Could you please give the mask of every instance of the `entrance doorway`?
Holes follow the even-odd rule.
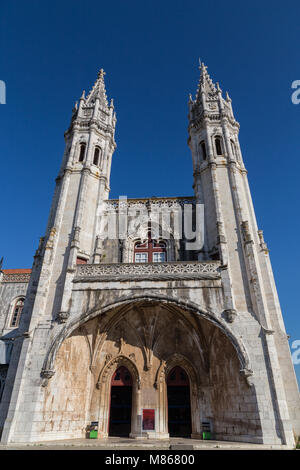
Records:
[[[170,437],[190,437],[192,432],[191,421],[190,391],[189,379],[185,371],[181,367],[177,366],[171,370],[167,378],[168,415],[168,428]]]
[[[132,379],[131,375],[126,367],[120,366],[115,372],[112,378],[111,385],[110,407],[109,426],[109,436],[128,437],[131,430],[132,395]]]

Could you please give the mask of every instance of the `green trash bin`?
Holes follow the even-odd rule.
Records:
[[[210,440],[211,438],[211,432],[206,431],[202,433],[203,440]]]
[[[88,427],[88,437],[91,439],[97,439],[98,437],[98,422],[94,421],[95,422],[91,422],[91,423]]]

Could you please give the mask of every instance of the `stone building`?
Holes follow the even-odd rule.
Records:
[[[271,267],[267,246],[257,225],[238,137],[239,125],[234,117],[230,98],[210,79],[205,65],[201,63],[199,85],[195,99],[189,98],[189,145],[193,159],[194,195],[184,198],[109,199],[111,161],[116,146],[114,138],[116,119],[113,102],[108,103],[102,69],[89,95],[83,94],[73,110],[70,126],[65,133],[65,150],[58,176],[47,228],[34,257],[33,270],[2,271],[0,280],[1,386],[0,426],[3,442],[24,442],[85,437],[90,422],[98,422],[99,439],[112,435],[126,435],[133,438],[181,436],[202,437],[202,432],[209,429],[215,439],[294,446],[294,435],[300,433],[299,393]],[[191,223],[190,231],[182,230],[186,220]]]

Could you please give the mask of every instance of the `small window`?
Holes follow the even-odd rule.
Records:
[[[142,252],[138,253],[135,253],[135,262],[138,263],[147,263],[148,261],[148,253]]]
[[[151,230],[148,233],[148,239],[143,244],[140,240],[136,242],[134,248],[134,262],[138,263],[167,262],[166,247],[166,243],[162,240],[153,240],[151,237]]]
[[[207,157],[206,150],[205,142],[203,141],[202,140],[200,144],[202,155],[202,159],[205,160],[206,160]]]
[[[13,327],[18,327],[21,315],[23,310],[25,298],[21,298],[16,301],[13,311],[10,326]]]
[[[96,147],[94,152],[94,156],[93,163],[94,165],[99,166],[100,156],[100,148],[98,147]]]
[[[79,160],[79,162],[83,162],[85,157],[85,152],[86,146],[83,142],[82,144],[80,144]]]
[[[164,252],[153,252],[153,262],[165,262],[166,258],[166,253]]]
[[[215,143],[216,151],[217,155],[221,155],[223,154],[222,150],[221,139],[220,137],[216,137],[215,139]]]

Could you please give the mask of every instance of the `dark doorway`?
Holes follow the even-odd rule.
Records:
[[[128,437],[131,430],[132,395],[132,378],[127,368],[121,365],[115,372],[112,378],[111,387],[110,407],[109,428],[109,436],[115,436]]]
[[[190,395],[190,391],[189,380],[186,373],[181,367],[177,366],[171,370],[168,376],[167,381],[168,411],[168,426],[170,437],[191,437],[191,418]]]

